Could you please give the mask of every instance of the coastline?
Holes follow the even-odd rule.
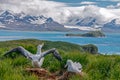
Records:
[[[120,34],[118,33],[105,33],[106,35],[106,37],[102,38],[103,37],[99,38],[101,37],[94,38],[88,37],[90,38],[86,37],[66,37],[65,34],[70,32],[33,32],[27,31],[29,32],[23,31],[18,31],[0,30],[0,41],[7,41],[12,40],[27,39],[35,39],[42,40],[57,41],[61,41],[68,42],[80,45],[91,44],[95,44],[99,49],[99,53],[104,53],[102,54],[110,53],[108,54],[117,53],[117,55],[120,51],[119,47],[120,45],[119,43],[120,39]],[[74,33],[78,33],[80,32],[76,32]]]

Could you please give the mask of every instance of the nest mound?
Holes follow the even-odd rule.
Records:
[[[51,73],[48,71],[44,69],[40,68],[26,68],[25,71],[29,72],[37,76],[39,76],[37,77],[41,80],[69,80],[69,78],[73,75],[80,75],[81,77],[81,74],[75,73],[64,71],[58,71],[55,73]]]
[[[39,79],[46,80],[57,80],[55,75],[52,74],[48,71],[44,69],[40,68],[28,68],[24,69],[28,72],[29,72],[36,75],[36,77],[37,75]]]

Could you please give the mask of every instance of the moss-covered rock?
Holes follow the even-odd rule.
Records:
[[[91,44],[86,45],[82,46],[83,50],[89,53],[94,54],[98,54],[98,49],[95,45]]]

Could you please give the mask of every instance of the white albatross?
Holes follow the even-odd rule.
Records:
[[[52,53],[54,57],[60,61],[62,61],[62,59],[58,52],[55,48],[53,48],[44,52],[41,52],[41,50],[43,46],[43,43],[42,45],[38,45],[37,49],[37,53],[35,54],[33,54],[31,53],[21,46],[18,47],[11,50],[4,54],[4,56],[8,56],[7,55],[12,53],[13,52],[19,52],[25,57],[28,59],[30,59],[32,61],[32,65],[35,67],[41,67],[43,63],[44,59],[45,56],[51,53]]]
[[[65,66],[66,68],[67,66],[67,71],[70,72],[81,73],[82,69],[82,65],[81,64],[77,62],[73,62],[72,60],[67,60],[67,62]]]

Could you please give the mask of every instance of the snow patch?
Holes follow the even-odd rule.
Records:
[[[119,24],[120,26],[120,18],[118,19],[116,19],[116,24]]]
[[[80,30],[91,31],[101,30],[101,29],[97,27],[97,28],[90,27],[82,26],[63,26],[66,28],[76,28]]]
[[[5,27],[0,21],[0,28],[5,28]]]
[[[38,19],[30,22],[33,24],[41,24],[46,23],[44,22],[48,19],[44,17],[38,17]]]

